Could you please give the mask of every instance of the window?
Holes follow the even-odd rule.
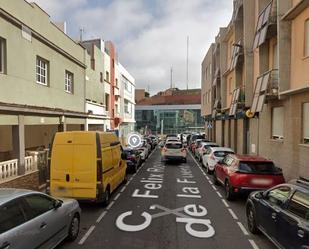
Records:
[[[261,112],[263,109],[264,103],[266,96],[267,91],[269,87],[271,76],[271,71],[267,72],[258,77],[256,82],[255,87],[252,105],[251,106],[251,112],[255,113],[256,112]]]
[[[37,57],[36,62],[36,80],[38,84],[46,85],[47,87],[48,83],[48,70],[49,62],[47,60],[40,58],[42,57]]]
[[[305,144],[309,144],[309,102],[303,104],[303,141]]]
[[[103,83],[103,74],[104,73],[100,72],[100,82]]]
[[[231,116],[236,114],[238,104],[240,95],[240,88],[238,88],[234,90],[233,93],[233,97],[232,97],[230,109],[229,114]]]
[[[1,207],[0,208],[0,234],[1,234],[22,224],[26,221],[22,211],[21,204],[21,202],[17,200],[8,203]]]
[[[108,70],[107,72],[106,70],[106,75],[105,79],[108,83],[110,81],[109,74]]]
[[[65,71],[65,91],[68,93],[73,93],[73,83],[74,77],[73,73],[69,72],[70,71]]]
[[[129,110],[129,102],[126,100],[124,100],[124,109],[125,113],[128,113],[126,114],[130,113]]]
[[[266,199],[272,204],[277,206],[281,206],[283,204],[288,200],[290,193],[291,189],[290,188],[286,186],[282,186],[274,189],[268,192]]]
[[[305,26],[305,57],[308,57],[309,55],[309,18],[307,21],[306,19]]]
[[[29,210],[27,210],[27,219],[32,219],[45,213],[53,209],[54,207],[54,200],[42,195],[29,195],[31,196],[27,196],[24,198],[29,207]]]
[[[106,111],[109,111],[109,94],[106,93],[105,95],[105,99]]]
[[[288,210],[299,217],[309,221],[309,195],[305,193],[298,191],[297,190],[291,199],[288,206]]]
[[[272,111],[272,138],[275,139],[283,139],[283,132],[284,114],[284,108],[282,107],[274,107]]]
[[[6,69],[6,40],[0,37],[0,73],[5,73]]]
[[[272,1],[270,4],[266,6],[266,7],[259,15],[257,24],[256,29],[253,47],[253,49],[255,49],[257,48],[265,42],[269,24],[269,20],[271,12],[272,6]]]

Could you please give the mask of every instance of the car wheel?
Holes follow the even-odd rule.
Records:
[[[256,224],[256,219],[254,209],[251,204],[250,204],[247,209],[247,220],[249,231],[253,234],[257,234],[259,232],[258,228]]]
[[[232,189],[228,180],[227,182],[226,180],[225,185],[225,196],[228,201],[229,201],[233,200],[233,196]]]
[[[68,239],[69,241],[73,241],[78,237],[80,226],[80,218],[78,213],[75,213],[73,217],[70,224],[68,235]]]
[[[103,205],[106,206],[109,204],[110,200],[110,190],[108,186],[107,188],[104,195]]]
[[[213,176],[213,180],[215,185],[219,185],[219,182],[216,175],[216,173],[214,170]]]

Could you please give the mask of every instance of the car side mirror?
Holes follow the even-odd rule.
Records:
[[[121,158],[123,160],[127,160],[127,154],[123,152],[122,151]]]
[[[63,202],[60,200],[55,200],[53,204],[54,209],[57,209],[61,207]]]

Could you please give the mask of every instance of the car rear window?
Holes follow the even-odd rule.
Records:
[[[229,151],[215,151],[214,154],[215,157],[224,157],[229,154],[235,154],[233,152]]]
[[[178,144],[174,143],[176,144],[170,143],[168,144],[166,144],[166,148],[169,149],[181,149],[182,148],[182,144],[176,143]]]
[[[241,161],[239,164],[239,169],[241,172],[259,174],[276,174],[281,173],[275,166],[272,162],[247,162]]]

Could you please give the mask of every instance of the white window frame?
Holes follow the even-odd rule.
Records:
[[[65,84],[64,86],[65,92],[72,94],[73,94],[74,78],[74,74],[66,70],[65,73]]]
[[[130,114],[129,107],[129,101],[128,100],[124,100],[124,111],[126,114]]]
[[[280,107],[276,107],[272,108],[272,112],[271,123],[272,121],[271,130],[271,135],[272,139],[279,140],[285,139],[284,138],[284,107],[282,106],[278,106]]]
[[[48,80],[49,67],[49,62],[46,60],[38,56],[37,55],[36,62],[36,82],[39,84],[46,86],[48,86]]]
[[[303,143],[305,144],[309,144],[309,102],[305,102],[303,105],[302,117],[303,123],[303,133],[302,131]]]
[[[6,70],[6,40],[0,37],[0,73],[4,74]]]

